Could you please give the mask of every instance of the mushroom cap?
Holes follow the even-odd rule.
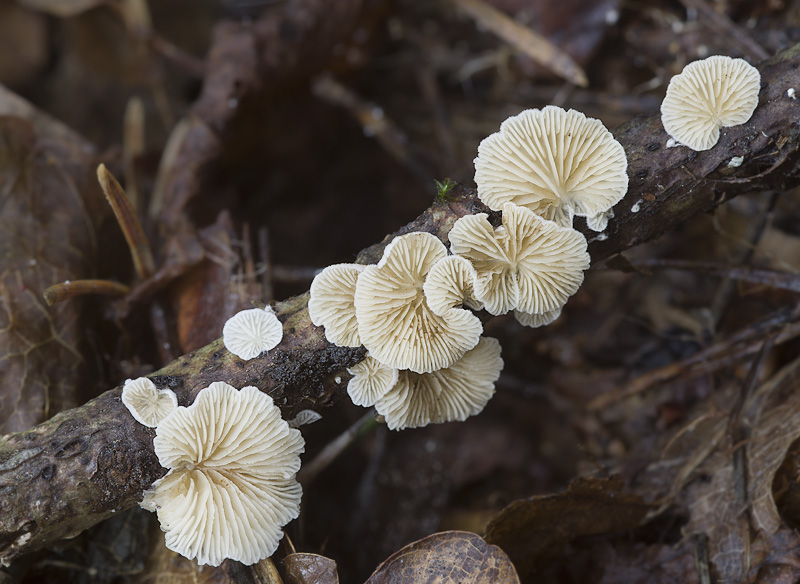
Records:
[[[289,428],[271,398],[254,387],[246,387],[239,391],[224,382],[216,382],[200,391],[192,406],[178,408],[157,426],[154,446],[161,465],[171,470],[145,493],[141,506],[157,513],[168,548],[202,564],[217,566],[227,557],[251,565],[273,554],[282,536],[282,526],[298,515],[302,489],[295,479],[304,445],[300,431]]]
[[[588,217],[605,212],[622,199],[628,188],[627,161],[624,149],[598,119],[587,118],[583,113],[573,110],[566,111],[556,106],[547,106],[541,110],[529,109],[504,121],[499,131],[485,138],[479,145],[475,176],[479,198],[493,210],[501,210],[504,203],[511,202],[529,209],[563,226],[571,227],[573,215]]]
[[[671,79],[661,106],[662,122],[667,133],[678,142],[696,151],[708,150],[718,143],[720,128],[742,124],[749,120],[758,104],[761,77],[759,71],[742,59],[735,59],[725,56],[712,56],[687,65],[682,72]]]
[[[389,367],[423,373],[447,367],[476,345],[482,331],[482,325],[472,314],[462,310],[449,311],[446,317],[435,314],[428,305],[423,292],[423,283],[426,276],[436,262],[446,256],[447,250],[440,240],[429,233],[415,232],[395,238],[386,248],[378,265],[367,266],[358,278],[354,300],[361,341],[373,357]]]
[[[494,338],[482,337],[474,348],[468,351],[450,367],[420,375],[410,371],[401,371],[398,381],[390,391],[375,402],[376,411],[385,417],[388,427],[393,430],[424,426],[430,423],[440,423],[452,421],[461,421],[480,412],[494,393],[494,384],[497,380],[503,367],[499,342]]]
[[[314,277],[310,289],[310,297],[308,305],[309,315],[313,324],[317,326],[324,326],[326,339],[330,342],[339,346],[356,347],[361,346],[354,304],[354,297],[357,279],[366,266],[355,264],[335,264],[327,267]]]
[[[383,364],[368,354],[365,359],[347,370],[353,376],[348,383],[347,392],[354,404],[363,407],[372,407],[378,399],[384,395],[394,386],[398,379],[398,370]]]
[[[557,309],[543,314],[531,314],[519,311],[514,311],[514,316],[519,323],[527,327],[536,328],[549,325],[561,316],[562,308]]]
[[[482,305],[474,296],[474,284],[477,274],[470,261],[455,254],[441,259],[434,265],[426,277],[423,288],[427,303],[433,312],[439,315],[445,315],[451,310],[464,306],[477,310],[481,309]]]
[[[484,213],[464,216],[457,220],[449,234],[452,252],[468,259],[476,269],[475,296],[483,303],[486,310],[494,315],[504,314],[513,309],[530,314],[542,314],[560,309],[583,282],[583,271],[588,269],[590,262],[585,236],[570,227],[562,227],[535,214],[526,208],[508,202],[503,206],[501,227],[494,229]]]
[[[590,216],[586,218],[586,223],[588,228],[596,232],[601,232],[605,230],[608,224],[610,217],[613,217],[613,211],[609,210],[609,211]]]
[[[155,427],[178,407],[176,394],[170,389],[158,390],[153,382],[149,378],[141,377],[134,380],[129,379],[125,381],[122,392],[121,399],[133,417],[140,423],[148,427]]]
[[[283,328],[281,323],[270,307],[264,309],[256,308],[241,311],[226,321],[223,330],[223,343],[229,351],[242,359],[247,360],[255,358],[265,351],[270,350],[279,344],[283,335]]]

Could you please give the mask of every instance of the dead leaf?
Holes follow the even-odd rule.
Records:
[[[93,160],[85,142],[74,140],[50,140],[52,136],[66,137],[58,127],[43,139],[30,121],[17,117],[0,117],[0,255],[3,259],[0,277],[0,397],[0,433],[20,431],[45,420],[59,411],[79,405],[91,397],[88,366],[82,355],[85,328],[83,303],[71,302],[47,307],[41,293],[53,283],[89,276],[94,265],[96,248],[94,229],[85,198],[98,194],[88,179]],[[12,96],[7,105],[0,92],[0,111],[18,108],[20,100]]]
[[[287,579],[286,584],[339,584],[337,567],[335,561],[320,555],[308,553],[294,553],[285,557],[283,561],[286,569]]]
[[[381,564],[368,580],[366,584],[399,584],[411,582],[428,582],[440,584],[519,584],[519,578],[507,555],[498,547],[488,544],[480,537],[468,532],[448,531],[431,535],[407,546],[398,551]]]
[[[579,478],[573,481],[566,492],[554,495],[539,496],[513,502],[495,516],[488,524],[486,530],[486,541],[502,548],[510,557],[523,579],[528,578],[561,554],[564,545],[581,536],[608,534],[632,529],[640,525],[651,507],[637,495],[624,492],[624,483],[619,476],[608,478]]]

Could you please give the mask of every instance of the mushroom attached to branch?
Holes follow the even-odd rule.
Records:
[[[368,354],[364,360],[347,370],[353,376],[348,383],[347,392],[354,404],[363,407],[371,407],[398,382],[398,369],[386,366]]]
[[[157,389],[154,383],[145,376],[134,380],[129,379],[125,381],[121,395],[121,399],[131,414],[137,421],[145,426],[153,428],[177,408],[177,397],[171,389]]]
[[[161,465],[170,469],[167,475],[155,482],[145,494],[140,506],[157,513],[168,548],[202,564],[217,566],[226,558],[252,564],[273,554],[283,534],[281,527],[298,516],[302,491],[294,476],[301,466],[299,456],[304,450],[304,440],[298,430],[289,428],[271,398],[254,387],[245,387],[240,391],[223,382],[216,382],[201,391],[191,406],[178,408],[158,425],[153,446]]]
[[[337,346],[356,347],[361,346],[361,341],[358,331],[354,301],[357,279],[366,266],[355,264],[335,264],[327,267],[314,277],[310,289],[310,297],[308,305],[309,316],[313,324],[317,326],[324,326],[326,339]]]
[[[279,344],[283,336],[282,324],[269,306],[264,309],[255,308],[241,311],[226,321],[223,330],[223,342],[226,348],[232,353],[244,360],[254,359],[264,352],[272,349]]]
[[[484,139],[479,145],[475,177],[479,198],[493,210],[501,210],[507,201],[529,209],[565,227],[572,227],[573,215],[590,218],[602,215],[623,198],[628,189],[627,162],[625,151],[601,122],[575,110],[566,111],[556,106],[548,106],[541,110],[529,109],[504,121],[499,131]],[[595,230],[604,222],[595,220],[588,225]]]
[[[532,315],[544,315],[560,309],[583,282],[583,271],[589,268],[590,262],[585,236],[570,227],[562,227],[533,213],[529,210],[511,203],[505,203],[502,212],[502,226],[493,229],[485,213],[461,217],[454,225],[449,234],[452,252],[469,260],[476,269],[475,296],[490,314],[499,315],[515,310]]]
[[[759,71],[742,59],[735,59],[725,56],[712,56],[687,65],[682,72],[671,79],[661,109],[661,117],[665,130],[674,140],[696,151],[709,150],[719,141],[720,128],[740,125],[749,120],[758,104],[761,77]]]
[[[360,336],[363,344],[374,358],[390,367],[424,373],[450,366],[478,342],[482,329],[481,322],[466,310],[449,311],[446,316],[437,315],[428,305],[423,290],[424,279],[435,263],[447,255],[447,249],[439,239],[430,233],[414,232],[396,238],[387,246],[379,263],[365,268],[358,278],[355,296],[355,306]]]

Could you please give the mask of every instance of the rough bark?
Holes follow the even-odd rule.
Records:
[[[800,156],[800,104],[786,94],[789,87],[800,88],[800,44],[762,63],[762,92],[759,106],[749,123],[723,131],[720,143],[709,151],[695,153],[684,147],[666,149],[667,137],[657,115],[633,120],[613,132],[628,152],[630,188],[603,236],[588,232],[591,254],[595,262],[654,238],[696,214],[705,212],[740,193],[765,190],[785,191],[799,184],[797,163]],[[121,510],[134,505],[151,482],[164,474],[152,449],[153,432],[136,423],[119,400],[119,387],[78,408],[69,410],[28,431],[0,437],[0,563],[7,564],[20,555],[61,538],[70,537]],[[182,406],[192,402],[198,390],[219,379],[240,387],[252,384],[271,394],[289,418],[302,408],[320,408],[342,393],[347,368],[363,358],[364,349],[339,348],[326,343],[322,330],[310,324],[307,309],[307,293],[278,304],[276,312],[284,324],[284,339],[277,349],[246,363],[226,352],[220,340],[180,358],[151,376],[158,385],[174,388]],[[472,189],[460,186],[452,190],[450,202],[437,203],[394,235],[416,230],[428,231],[445,240],[454,220],[465,214],[486,211]],[[376,262],[388,239],[361,252],[359,262]],[[728,163],[735,156],[745,157],[741,166],[728,168]]]

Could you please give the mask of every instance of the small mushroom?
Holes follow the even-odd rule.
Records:
[[[587,118],[583,113],[573,110],[566,111],[556,106],[548,106],[541,110],[529,109],[504,121],[499,131],[484,139],[479,146],[475,166],[475,177],[479,198],[493,210],[501,210],[505,202],[511,202],[529,209],[565,227],[572,227],[573,216],[594,217],[605,212],[622,199],[628,188],[627,161],[624,149],[598,119]]]
[[[354,300],[361,341],[373,357],[389,367],[423,373],[450,366],[468,350],[476,345],[482,331],[482,325],[472,314],[462,310],[449,311],[446,316],[437,315],[428,305],[423,290],[424,279],[435,263],[447,255],[446,247],[431,233],[413,232],[396,238],[387,246],[378,265],[367,266],[358,278]]]
[[[247,360],[255,358],[265,351],[269,351],[281,342],[283,334],[283,328],[281,323],[270,307],[264,309],[256,308],[241,311],[226,321],[223,330],[223,343],[229,351],[242,359]]]
[[[463,306],[479,311],[483,306],[474,296],[474,284],[477,274],[470,261],[460,256],[452,255],[441,259],[433,267],[426,277],[423,288],[428,305],[436,314],[444,316],[450,310],[459,309]]]
[[[494,393],[494,384],[497,380],[503,367],[499,342],[494,338],[482,337],[474,348],[468,351],[450,367],[428,373],[420,374],[409,371],[401,371],[397,382],[390,391],[376,401],[375,406],[378,413],[383,415],[389,428],[395,430],[424,426],[428,424],[463,420],[480,412]]]
[[[712,148],[719,140],[720,128],[740,125],[749,120],[758,104],[758,96],[760,88],[760,72],[742,59],[735,59],[725,56],[712,56],[687,65],[682,72],[671,79],[661,106],[661,119],[666,132],[678,142],[696,151],[703,151]]]
[[[147,377],[141,377],[134,380],[129,379],[125,381],[122,392],[121,399],[133,417],[140,423],[151,428],[155,427],[165,418],[177,408],[177,397],[171,389],[157,389],[154,383]]]
[[[273,554],[283,534],[281,527],[298,516],[302,489],[294,477],[300,466],[299,456],[304,450],[304,440],[298,430],[289,428],[271,398],[254,387],[245,387],[240,391],[223,382],[216,382],[199,392],[193,404],[188,407],[179,407],[158,425],[153,443],[160,465],[171,470],[145,493],[140,506],[157,514],[168,548],[203,565],[218,566],[225,558],[252,564]]]
[[[562,227],[533,213],[529,210],[511,203],[505,203],[502,212],[502,226],[494,230],[485,213],[464,216],[457,220],[449,234],[452,252],[471,261],[476,270],[475,295],[484,305],[485,309],[493,315],[504,314],[514,309],[532,315],[540,315],[560,309],[583,282],[583,273],[590,265],[586,239],[581,233],[569,227]]]
[[[311,284],[308,308],[312,323],[317,326],[324,326],[326,339],[330,342],[339,346],[356,347],[361,345],[355,311],[354,300],[357,279],[365,267],[357,264],[335,264],[327,267],[315,277]]]
[[[398,370],[383,364],[368,354],[365,359],[347,370],[353,376],[348,383],[347,392],[354,404],[363,407],[372,407],[378,399],[384,395],[394,386],[398,379]]]

